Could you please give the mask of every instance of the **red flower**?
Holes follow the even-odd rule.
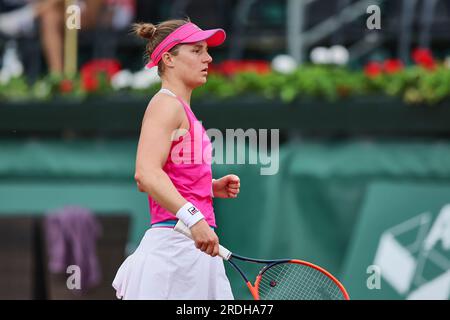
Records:
[[[72,91],[73,89],[73,83],[72,81],[68,79],[63,79],[59,84],[59,91],[62,93],[68,93]]]
[[[99,85],[98,80],[98,75],[101,73],[105,73],[107,77],[108,81],[110,81],[112,76],[118,72],[119,72],[121,68],[120,64],[117,60],[109,59],[101,59],[97,60],[93,60],[89,62],[82,66],[81,71],[82,87],[87,91],[93,91],[97,89]]]
[[[385,61],[384,60],[383,68],[386,73],[391,74],[396,73],[403,69],[404,67],[404,66],[401,60],[397,59],[389,59]]]
[[[434,70],[435,66],[436,68],[436,63],[430,50],[425,48],[418,48],[413,51],[412,55],[412,59],[413,59],[415,63],[429,70]]]
[[[221,63],[219,67],[221,73],[225,74],[226,75],[232,75],[238,72],[239,70],[239,62],[237,61],[229,60]]]
[[[371,78],[375,77],[381,74],[383,70],[382,66],[380,63],[376,62],[369,62],[364,68],[365,75]]]
[[[247,71],[247,72],[251,71],[255,72],[259,74],[265,74],[271,72],[270,64],[266,61],[248,60],[250,61],[244,61],[242,67],[243,71]]]
[[[220,65],[216,64],[212,64],[212,63],[208,65],[208,73],[219,73],[221,72],[220,67]]]
[[[230,76],[240,72],[255,72],[259,74],[264,74],[270,72],[270,66],[267,61],[257,60],[244,60],[240,61],[236,60],[228,60],[223,62],[219,65],[214,68],[222,74]]]

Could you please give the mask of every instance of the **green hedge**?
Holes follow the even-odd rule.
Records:
[[[291,74],[283,74],[275,72],[260,73],[250,72],[243,72],[237,73],[232,76],[225,76],[218,74],[210,74],[207,84],[194,91],[194,97],[222,99],[249,94],[253,94],[269,99],[280,100],[286,104],[300,98],[317,98],[332,102],[352,97],[371,95],[398,97],[408,104],[436,104],[450,98],[450,70],[441,64],[431,71],[416,65],[408,67],[394,73],[382,73],[375,76],[366,75],[362,70],[355,71],[347,68],[328,66],[329,67],[311,65],[301,67]],[[70,99],[83,99],[89,96],[111,95],[114,91],[104,77],[100,77],[99,85],[95,90],[88,92],[84,90],[81,78],[77,77],[70,80],[70,85],[63,90],[62,79],[47,77],[28,85],[24,78],[16,78],[6,84],[0,85],[0,99],[4,101],[31,100],[48,100],[61,96]],[[130,94],[139,96],[145,94],[147,97],[158,90],[160,83],[155,83],[147,88],[138,90],[128,89],[121,89],[120,94],[124,91]]]

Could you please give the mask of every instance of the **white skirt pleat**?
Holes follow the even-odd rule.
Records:
[[[116,296],[120,299],[129,300],[147,299],[166,300],[232,300],[233,296],[230,284],[225,272],[223,261],[220,257],[212,257],[202,252],[196,248],[192,240],[170,228],[150,228],[146,233],[134,253],[127,257],[118,270],[112,285],[116,291]]]

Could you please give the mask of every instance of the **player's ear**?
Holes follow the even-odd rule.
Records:
[[[166,67],[173,68],[174,66],[174,56],[169,53],[170,52],[166,52],[162,55],[161,59],[165,65]]]

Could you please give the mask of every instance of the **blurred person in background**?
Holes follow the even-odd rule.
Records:
[[[61,75],[63,71],[63,58],[65,15],[65,0],[0,0],[0,8],[7,12],[0,13],[0,33],[12,38],[25,34],[32,33],[36,27],[36,23],[39,22],[41,40],[45,58],[48,68],[48,73],[56,75]],[[81,17],[81,30],[88,30],[96,27],[100,22],[110,26],[116,30],[124,29],[133,21],[135,12],[135,0],[86,0],[73,2],[80,7]]]

